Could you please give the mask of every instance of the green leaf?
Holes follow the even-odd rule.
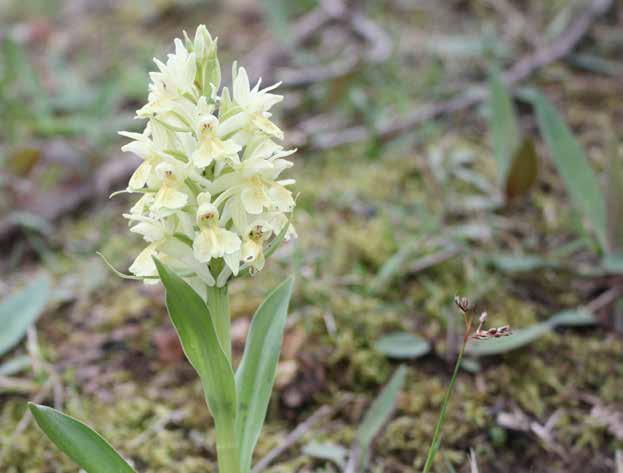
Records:
[[[571,309],[560,312],[550,318],[547,323],[548,323],[552,329],[563,326],[572,327],[590,326],[595,324],[595,319],[593,314],[582,308],[575,309]]]
[[[560,266],[557,262],[546,258],[542,256],[527,254],[513,254],[501,253],[490,257],[491,264],[498,270],[509,273],[523,273],[543,269],[556,268]]]
[[[525,138],[513,154],[505,183],[505,195],[507,200],[511,200],[527,193],[537,180],[538,172],[538,159],[533,141],[529,138]]]
[[[134,469],[130,467],[122,457],[96,432],[83,423],[52,408],[35,404],[29,402],[29,407],[38,425],[53,443],[88,473],[135,473]]]
[[[265,418],[274,382],[277,363],[279,358],[288,309],[294,278],[289,277],[273,290],[257,310],[252,320],[242,359],[236,373],[236,383],[238,394],[238,416],[236,420],[236,436],[239,443],[242,473],[249,471],[253,452],[261,431]]]
[[[520,140],[520,133],[517,121],[517,116],[512,98],[508,92],[506,87],[497,68],[492,68],[489,80],[489,126],[494,154],[497,163],[498,175],[499,181],[503,183],[506,181],[512,158],[518,148]]]
[[[389,419],[395,407],[398,395],[404,385],[406,374],[406,366],[400,366],[396,371],[389,382],[383,389],[379,395],[372,404],[366,414],[357,432],[357,438],[362,450],[362,456],[367,451],[372,441]]]
[[[346,465],[348,451],[343,447],[333,443],[319,443],[313,442],[303,447],[303,453],[314,458],[330,461],[334,463],[343,470]]]
[[[32,365],[32,361],[28,355],[22,355],[10,359],[0,364],[0,376],[11,376],[21,372],[28,368]]]
[[[573,205],[583,214],[590,223],[597,236],[602,249],[606,247],[606,216],[605,201],[597,179],[590,166],[584,151],[561,116],[553,106],[541,93],[534,91],[529,95],[536,110],[537,118],[540,129],[556,167],[563,180]]]
[[[426,354],[430,351],[430,343],[420,337],[404,332],[394,332],[386,335],[377,340],[374,344],[374,348],[380,352],[391,358],[400,359],[414,359],[422,356]]]
[[[186,356],[201,378],[208,406],[214,418],[217,429],[220,425],[229,423],[236,416],[236,391],[233,370],[218,339],[208,307],[198,294],[180,277],[158,260],[154,258],[157,269],[166,290],[166,304],[170,317],[179,337]]]
[[[595,320],[592,314],[584,309],[579,308],[577,309],[565,310],[551,317],[549,320],[535,324],[526,328],[514,330],[510,336],[472,342],[467,351],[470,355],[479,356],[486,356],[503,354],[530,344],[545,334],[558,327],[563,326],[585,326],[594,324]]]
[[[36,279],[26,287],[15,294],[11,296],[0,305],[0,357],[16,346],[26,333],[27,329],[38,319],[47,303],[50,296],[50,288],[49,279],[45,276],[41,276]]]

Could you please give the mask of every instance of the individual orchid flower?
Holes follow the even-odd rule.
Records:
[[[199,231],[193,243],[193,248],[195,257],[199,262],[208,263],[215,258],[223,258],[233,274],[237,274],[240,260],[240,237],[235,233],[219,226],[219,213],[217,208],[211,201],[211,197],[209,193],[202,193],[197,198],[199,206],[197,212],[197,223],[199,227]]]
[[[181,166],[174,166],[168,163],[163,162],[156,166],[156,171],[161,181],[161,185],[154,198],[151,210],[162,216],[169,215],[182,208],[188,203],[188,194],[183,190],[185,186],[183,172]]]
[[[230,162],[235,164],[239,162],[238,152],[243,148],[233,140],[224,140],[220,138],[218,133],[219,125],[218,119],[213,115],[205,115],[202,119],[199,125],[199,144],[192,156],[193,163],[199,168],[202,169],[210,165],[215,161],[220,162],[223,166],[223,161],[230,160]]]
[[[245,126],[239,133],[236,138],[245,141],[257,131],[261,132],[272,138],[283,139],[283,131],[270,120],[271,115],[269,111],[272,106],[283,100],[283,96],[269,93],[281,84],[279,82],[260,91],[261,79],[251,88],[246,70],[241,66],[237,71],[235,63],[232,73],[233,79],[233,101],[243,110],[241,113],[244,120]]]

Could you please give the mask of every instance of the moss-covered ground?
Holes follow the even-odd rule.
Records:
[[[234,282],[231,288],[235,351],[239,357],[248,320],[266,292],[290,272],[297,276],[276,388],[255,457],[262,458],[294,428],[323,405],[335,406],[333,412],[274,462],[269,472],[337,471],[337,466],[302,454],[303,447],[314,440],[349,447],[364,412],[400,363],[373,349],[374,342],[388,332],[406,331],[430,341],[433,350],[425,356],[404,362],[408,367],[407,381],[392,419],[373,444],[369,471],[393,473],[421,470],[462,335],[462,318],[452,305],[455,294],[468,295],[478,310],[487,310],[492,324],[525,328],[562,310],[587,304],[621,282],[619,277],[589,275],[601,262],[598,248],[573,207],[538,137],[539,181],[527,196],[508,206],[498,206],[496,172],[482,106],[427,123],[383,146],[368,142],[316,153],[304,148],[297,154],[292,172],[299,195],[294,219],[299,238],[283,246],[259,275]],[[162,288],[117,279],[94,253],[100,250],[123,269],[141,247],[120,217],[130,200],[101,197],[53,223],[53,234],[28,232],[22,243],[3,242],[1,293],[6,294],[42,270],[53,276],[54,297],[36,328],[39,356],[50,368],[23,372],[18,376],[33,383],[26,388],[0,387],[0,470],[7,473],[73,473],[77,468],[54,448],[32,423],[19,430],[28,399],[55,404],[93,426],[135,464],[138,472],[216,472],[214,434],[198,380],[178,348],[164,308]],[[596,312],[598,324],[586,328],[562,327],[513,352],[471,360],[460,374],[451,404],[435,471],[468,471],[468,452],[473,448],[482,472],[613,472],[615,451],[623,447],[623,437],[595,411],[601,409],[614,414],[623,410],[623,339],[616,329],[622,306],[614,301]],[[280,15],[265,15],[255,2],[237,1],[229,5],[171,2],[128,2],[129,6],[104,7],[97,2],[58,2],[58,10],[33,2],[7,2],[7,31],[37,29],[46,39],[27,42],[23,53],[42,79],[41,90],[53,97],[54,117],[65,117],[69,130],[40,130],[36,96],[19,106],[4,97],[14,134],[1,136],[8,161],[24,143],[43,149],[57,139],[81,155],[88,174],[119,153],[114,131],[129,126],[132,111],[144,98],[149,57],[162,54],[173,35],[202,21],[219,37],[225,67],[268,35],[265,24],[281,25]],[[401,115],[420,104],[459,91],[464,81],[480,79],[489,54],[506,64],[528,48],[525,37],[505,31],[505,16],[488,2],[473,1],[415,5],[397,0],[384,10],[375,2],[361,2],[362,9],[389,32],[397,52],[382,66],[363,66],[347,77],[292,92],[280,121],[293,132],[308,118],[322,113],[338,123],[375,121],[385,114]],[[604,57],[601,69],[571,60],[544,68],[530,84],[541,87],[558,106],[587,150],[597,174],[605,171],[612,134],[620,142],[621,96],[621,9],[595,27],[582,50],[585,57]],[[569,7],[566,2],[523,2],[520,11],[538,30],[554,36]],[[529,254],[558,261],[560,265],[522,271],[499,264],[499,254]],[[533,116],[521,108],[523,129],[536,137]],[[313,7],[314,1],[287,9],[293,17]],[[318,51],[296,53],[297,62],[304,65]],[[434,265],[422,265],[423,257],[445,253]],[[500,420],[500,414],[517,419],[514,429]],[[37,179],[52,183],[59,176],[38,175]],[[439,37],[437,45],[425,46],[426,37]],[[28,353],[23,345],[10,355]],[[46,187],[38,181],[33,193]],[[522,429],[521,418],[533,424]]]

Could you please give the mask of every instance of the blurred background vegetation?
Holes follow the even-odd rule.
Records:
[[[198,381],[187,364],[164,310],[161,288],[118,280],[94,253],[101,250],[118,268],[127,268],[142,244],[128,232],[121,214],[130,203],[123,195],[109,200],[110,192],[124,187],[137,159],[120,153],[118,130],[139,130],[132,114],[145,101],[152,58],[165,56],[173,38],[203,22],[219,40],[225,82],[234,58],[267,84],[280,80],[285,99],[278,116],[290,146],[298,147],[293,172],[300,195],[294,220],[300,237],[279,250],[258,278],[233,283],[233,310],[238,356],[251,314],[265,292],[288,273],[297,273],[296,290],[267,424],[257,449],[257,461],[274,452],[264,471],[293,472],[356,471],[346,463],[350,449],[365,448],[367,472],[420,471],[462,336],[463,322],[452,301],[455,294],[468,296],[478,311],[486,310],[494,327],[510,323],[515,335],[490,342],[471,342],[451,405],[435,472],[475,471],[468,454],[483,472],[623,472],[623,404],[623,4],[608,0],[444,0],[320,0],[208,0],[1,0],[0,5],[0,385],[0,468],[4,472],[72,472],[76,468],[44,439],[26,414],[26,399],[54,405],[94,426],[143,472],[216,472],[214,439]],[[363,417],[400,363],[406,366],[403,390],[384,407],[393,412],[371,442],[362,442]]]

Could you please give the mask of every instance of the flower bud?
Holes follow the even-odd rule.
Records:
[[[201,25],[197,28],[194,40],[194,51],[196,55],[198,63],[202,64],[207,60],[209,55],[216,54],[216,42],[212,38],[205,25]]]

